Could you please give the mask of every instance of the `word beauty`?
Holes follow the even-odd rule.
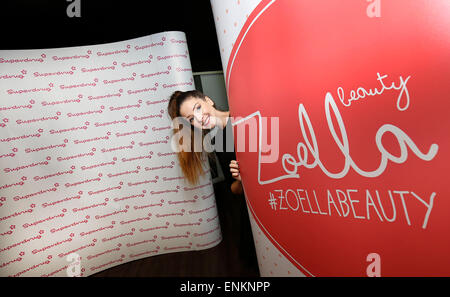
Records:
[[[350,155],[350,147],[344,122],[331,93],[327,92],[325,99],[325,110],[328,127],[334,141],[343,155],[345,163],[343,169],[339,172],[330,172],[321,161],[320,156],[319,149],[315,133],[307,112],[303,104],[300,104],[298,110],[299,121],[304,142],[297,143],[297,161],[291,154],[284,154],[282,157],[282,168],[287,174],[267,180],[261,180],[261,128],[259,133],[258,168],[258,181],[260,185],[273,183],[288,178],[301,178],[297,168],[302,167],[309,169],[315,168],[317,166],[329,177],[335,179],[340,179],[346,176],[350,168],[353,168],[355,172],[364,177],[374,178],[380,176],[385,170],[389,160],[400,165],[408,159],[408,147],[419,158],[425,161],[430,161],[436,156],[438,149],[438,144],[432,144],[427,153],[422,153],[408,135],[398,127],[390,124],[384,124],[378,130],[375,137],[376,144],[381,156],[380,162],[377,169],[370,171],[365,171],[359,168]],[[400,148],[400,156],[395,156],[385,149],[382,143],[383,135],[389,131],[395,138]],[[261,113],[258,111],[232,124],[236,125],[250,118],[257,116],[261,127]],[[337,122],[341,138],[337,135],[332,118],[330,110],[331,110]],[[310,160],[309,153],[312,157],[312,162],[307,162]],[[292,169],[289,169],[287,165],[290,165]]]
[[[380,76],[380,73],[377,73],[377,79],[381,85],[380,89],[375,88],[366,90],[366,89],[362,87],[358,87],[356,90],[352,90],[349,92],[350,98],[345,98],[345,93],[342,87],[337,87],[337,93],[340,100],[344,106],[349,107],[352,101],[355,101],[366,98],[368,96],[372,96],[381,95],[386,90],[392,90],[390,89],[400,90],[397,100],[397,109],[400,111],[404,111],[409,108],[410,102],[410,98],[407,86],[407,83],[411,76],[408,76],[405,80],[401,75],[399,78],[400,81],[398,86],[395,85],[395,82],[391,82],[391,86],[386,86],[383,80],[387,75]],[[402,100],[403,96],[405,99],[402,105]]]

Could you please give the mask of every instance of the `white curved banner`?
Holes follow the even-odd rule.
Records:
[[[228,67],[230,56],[239,34],[243,29],[246,22],[249,17],[262,0],[243,0],[230,2],[217,0],[211,0],[211,4],[213,12],[223,68],[226,81],[226,70]],[[282,253],[270,240],[264,233],[258,225],[252,213],[249,210],[249,216],[252,229],[259,266],[260,276],[304,276],[304,274],[287,259]]]
[[[70,48],[0,51],[0,276],[87,276],[119,264],[145,257],[166,253],[197,250],[213,247],[221,241],[221,234],[210,173],[196,187],[186,184],[170,146],[171,122],[167,114],[167,104],[170,94],[176,90],[195,89],[185,36],[183,32],[164,32],[144,37],[115,43]]]

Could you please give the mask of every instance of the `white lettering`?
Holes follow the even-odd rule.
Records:
[[[426,161],[431,161],[436,155],[439,148],[437,144],[432,144],[426,153],[421,152],[416,145],[406,133],[394,125],[388,124],[382,125],[378,130],[375,136],[376,145],[380,154],[380,162],[378,168],[371,171],[365,171],[359,168],[350,155],[350,150],[348,138],[343,120],[334,100],[331,94],[328,92],[325,97],[325,110],[328,127],[331,134],[338,148],[341,152],[344,158],[345,164],[340,172],[330,172],[321,161],[317,142],[313,127],[303,104],[300,104],[298,109],[300,128],[305,143],[299,142],[297,146],[297,152],[298,162],[291,154],[284,154],[282,158],[282,165],[283,169],[287,174],[267,180],[261,180],[261,165],[262,129],[259,129],[258,170],[258,181],[261,185],[273,183],[288,178],[300,178],[298,168],[303,166],[309,170],[318,166],[326,176],[335,179],[340,179],[346,176],[351,167],[360,176],[374,178],[380,176],[386,169],[389,160],[395,163],[400,164],[406,162],[408,155],[408,148],[420,159]],[[383,135],[388,132],[392,133],[400,147],[400,156],[395,156],[386,150],[381,142]],[[261,113],[257,111],[246,117],[233,123],[233,125],[237,125],[251,118],[255,117],[259,117],[259,127],[261,127]],[[330,111],[332,111],[337,122],[341,137],[340,139],[336,132]],[[291,169],[287,168],[287,164],[291,166]],[[312,160],[309,163],[310,155]]]

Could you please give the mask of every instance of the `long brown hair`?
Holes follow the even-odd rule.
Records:
[[[206,161],[205,154],[211,157],[211,154],[206,153],[202,150],[198,151],[197,147],[202,145],[203,141],[204,131],[201,132],[201,143],[198,143],[199,139],[194,137],[194,126],[189,124],[186,119],[185,121],[174,123],[173,133],[176,134],[181,132],[180,125],[187,125],[191,127],[190,140],[188,151],[183,149],[187,147],[185,143],[176,143],[180,146],[177,155],[183,173],[188,182],[192,184],[197,184],[199,180],[200,176],[204,175],[205,172],[202,165]],[[181,104],[187,99],[192,98],[197,98],[206,100],[206,96],[202,92],[195,90],[189,91],[175,91],[171,96],[168,105],[168,113],[172,120],[176,121],[181,118],[180,109]]]

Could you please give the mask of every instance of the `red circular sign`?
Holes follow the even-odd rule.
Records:
[[[289,260],[307,275],[324,276],[366,275],[369,255],[375,253],[379,255],[382,276],[450,275],[450,229],[448,177],[450,158],[449,117],[450,67],[450,5],[447,0],[357,1],[308,0],[280,1],[262,1],[249,17],[234,45],[227,69],[227,85],[232,115],[249,119],[237,122],[236,128],[252,119],[259,123],[259,116],[268,118],[268,129],[262,129],[262,143],[279,142],[278,159],[270,164],[262,162],[265,154],[257,152],[237,152],[249,207],[262,230]],[[279,117],[279,131],[271,136],[266,134],[275,123],[270,117]],[[272,152],[276,152],[276,144],[272,143]]]

